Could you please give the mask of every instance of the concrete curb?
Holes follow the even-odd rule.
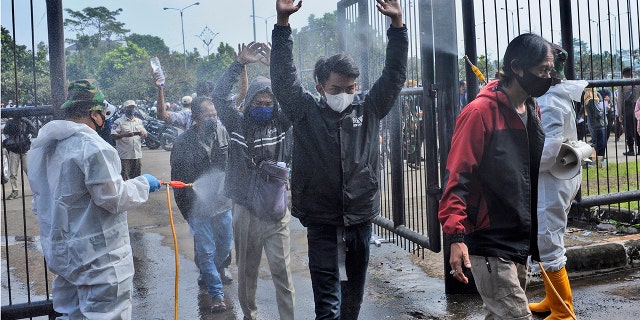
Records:
[[[570,275],[581,276],[627,268],[631,268],[640,266],[640,234],[626,236],[606,239],[599,243],[586,246],[576,246],[568,248],[566,253],[567,259],[566,268]]]
[[[612,238],[601,240],[600,242],[584,246],[576,246],[568,247],[566,252],[567,262],[565,266],[570,278],[578,278],[615,271],[640,267],[640,234],[635,234],[626,236]],[[542,284],[542,280],[540,275],[536,275],[528,278],[529,285],[535,285]]]

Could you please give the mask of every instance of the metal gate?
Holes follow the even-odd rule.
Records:
[[[426,249],[439,252],[441,248],[440,226],[437,219],[437,204],[442,188],[442,179],[456,116],[460,112],[458,82],[466,79],[468,100],[473,100],[480,84],[463,58],[464,54],[482,70],[486,78],[491,79],[499,68],[502,55],[510,39],[522,33],[531,32],[541,35],[552,42],[561,44],[569,53],[567,79],[588,79],[589,86],[613,92],[622,85],[640,85],[639,21],[640,9],[637,1],[597,0],[528,1],[524,0],[422,0],[418,1],[400,0],[409,36],[408,84],[397,101],[398,106],[383,120],[381,149],[383,158],[388,155],[381,172],[383,193],[381,217],[375,220],[379,233],[391,238],[408,251],[420,255]],[[366,90],[380,74],[384,61],[385,33],[390,24],[376,9],[372,0],[343,0],[338,3],[338,18],[341,49],[351,53],[360,66],[362,89]],[[584,170],[582,196],[574,202],[573,219],[590,219],[589,207],[596,206],[637,209],[640,203],[638,158],[622,156],[617,140],[607,151],[609,167]],[[406,128],[411,125],[411,114],[418,105],[423,112],[415,134],[406,134]],[[406,149],[411,144],[420,147],[420,160],[424,159],[424,165],[418,171]],[[446,289],[449,294],[475,290],[446,278]],[[620,69],[629,65],[635,72],[634,79],[620,79]],[[445,258],[444,268],[448,269],[448,244],[444,242]]]
[[[375,220],[378,234],[391,239],[407,250],[417,255],[423,255],[425,249],[437,252],[443,247],[437,215],[438,200],[442,187],[441,183],[456,115],[459,111],[458,80],[467,79],[467,96],[472,97],[477,93],[478,84],[468,66],[461,62],[461,56],[465,54],[490,78],[499,66],[501,55],[510,39],[517,34],[528,31],[540,34],[552,42],[561,42],[574,60],[566,74],[568,78],[588,79],[591,86],[613,91],[621,85],[639,85],[640,9],[636,0],[562,0],[558,1],[498,0],[400,0],[410,39],[408,81],[394,109],[382,123],[381,147],[382,166],[380,174],[383,192],[381,217]],[[32,237],[24,232],[24,224],[33,223],[32,214],[25,211],[28,199],[21,198],[22,205],[20,210],[8,210],[6,184],[2,190],[3,258],[6,262],[2,273],[8,277],[8,304],[2,306],[2,319],[41,316],[54,317],[47,285],[35,295],[28,276],[37,264],[44,265],[43,257],[30,255],[27,249],[35,245]],[[372,0],[342,0],[337,3],[341,50],[353,53],[362,70],[359,81],[365,91],[380,73],[384,59],[385,33],[390,23],[378,13]],[[640,202],[638,156],[624,157],[614,148],[606,152],[611,163],[614,159],[617,166],[587,171],[584,196],[575,206],[603,206],[637,208]],[[62,0],[46,0],[52,105],[61,105],[66,97]],[[2,118],[59,116],[56,109],[38,103],[38,86],[34,81],[31,92],[36,107],[2,112]],[[27,285],[19,288],[12,286],[11,275],[17,273],[25,276]],[[3,70],[3,76],[15,78],[15,103],[21,103],[17,76],[9,70]],[[631,66],[635,73],[634,79],[619,80],[622,66]],[[447,293],[461,292],[467,289],[447,283]],[[1,165],[4,172],[7,164],[3,157]],[[24,299],[16,299],[22,290]],[[307,70],[300,64],[301,74]],[[605,188],[599,179],[606,179]],[[35,52],[33,40],[31,50]]]

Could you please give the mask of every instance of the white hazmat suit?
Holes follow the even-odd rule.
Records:
[[[130,244],[126,211],[134,208],[148,200],[150,185],[143,176],[125,181],[120,177],[121,166],[117,151],[87,125],[65,120],[54,120],[43,126],[28,155],[29,181],[34,195],[33,210],[38,217],[43,252],[48,266],[56,275],[52,288],[54,309],[72,319],[130,319],[134,266]]]
[[[538,225],[538,243],[541,261],[546,271],[553,272],[562,269],[566,263],[564,238],[570,206],[580,187],[582,177],[581,171],[575,176],[569,179],[561,179],[553,175],[550,170],[555,163],[561,147],[564,142],[577,140],[576,117],[573,107],[573,101],[580,101],[581,94],[588,83],[583,80],[567,80],[551,87],[543,96],[536,99],[541,109],[541,119],[545,135],[545,140],[541,160],[538,184],[538,201],[537,205]],[[537,263],[531,265],[533,272],[541,272]]]

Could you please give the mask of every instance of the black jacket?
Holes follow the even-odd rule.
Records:
[[[234,61],[217,82],[213,94],[213,100],[218,112],[218,116],[230,135],[230,155],[225,188],[227,196],[237,203],[247,207],[247,193],[249,182],[249,171],[253,163],[258,164],[263,160],[286,161],[286,155],[285,134],[292,124],[280,110],[276,102],[272,119],[266,122],[257,122],[249,115],[251,110],[250,102],[257,93],[266,91],[271,93],[271,83],[268,78],[258,77],[250,83],[244,104],[245,109],[243,114],[236,109],[234,100],[229,97],[233,85],[238,82],[238,78],[242,70],[242,65]],[[253,144],[251,157],[247,141]]]
[[[231,209],[231,201],[223,193],[228,156],[228,134],[223,126],[219,124],[216,135],[212,139],[212,144],[203,144],[203,139],[194,125],[178,137],[174,143],[170,158],[171,170],[171,180],[176,180],[188,183],[195,183],[194,187],[198,189],[199,196],[195,193],[193,188],[174,189],[174,197],[183,216],[187,221],[191,217],[208,217]]]
[[[10,152],[21,154],[27,153],[31,145],[30,135],[34,137],[36,136],[38,132],[34,124],[27,118],[19,117],[21,118],[12,118],[8,120],[3,129],[3,133],[8,136],[1,144]]]
[[[303,88],[296,79],[297,72],[293,62],[291,28],[276,25],[273,34],[273,44],[270,69],[274,92],[283,110],[292,119],[294,141],[292,171],[292,214],[300,219],[302,224],[324,224],[342,226],[350,226],[368,222],[380,213],[380,198],[378,173],[379,157],[379,124],[393,106],[406,78],[408,43],[406,28],[390,28],[387,33],[388,40],[385,65],[381,76],[366,94],[357,94],[353,103],[342,113],[335,112],[322,100],[318,100]]]

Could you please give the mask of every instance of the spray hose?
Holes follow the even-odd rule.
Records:
[[[464,58],[466,61],[470,66],[472,71],[480,81],[484,84],[487,84],[486,79],[483,74],[478,67],[475,66],[470,60],[466,54],[464,57]]]
[[[538,262],[539,266],[541,270],[542,276],[546,281],[549,285],[557,299],[561,301],[564,308],[574,320],[578,320],[577,319],[575,314],[564,301],[563,299],[553,285],[541,262]]]
[[[169,181],[167,182],[159,181],[161,184],[166,186],[166,193],[170,222],[174,245],[175,259],[175,273],[174,296],[174,319],[178,320],[178,295],[179,273],[179,257],[178,244],[174,221],[172,213],[171,201],[169,187],[174,188],[178,188],[193,187],[193,183],[186,183],[179,181]]]

